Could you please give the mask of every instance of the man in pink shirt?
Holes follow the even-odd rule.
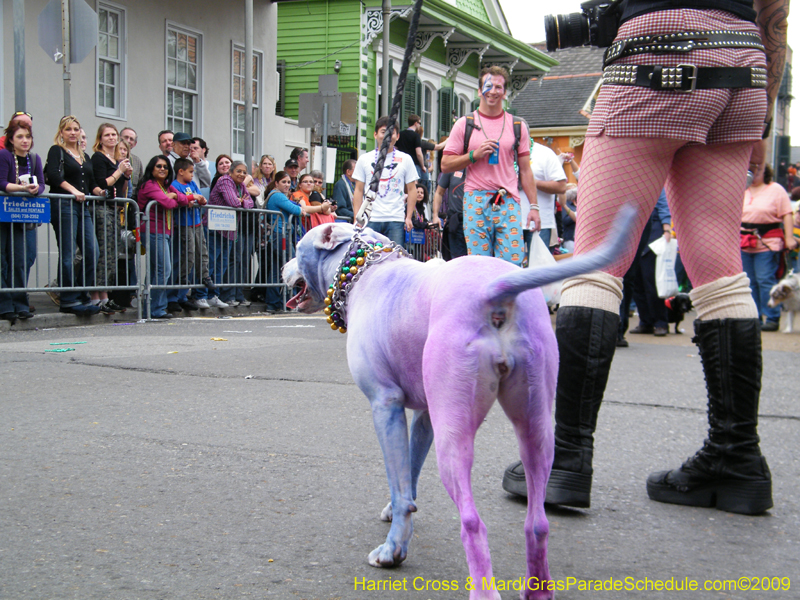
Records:
[[[507,71],[499,66],[483,69],[479,78],[480,100],[479,108],[473,115],[475,127],[469,139],[468,151],[464,154],[464,140],[467,120],[464,116],[455,123],[445,147],[441,166],[443,173],[467,169],[464,200],[464,231],[469,253],[496,257],[520,265],[525,257],[523,235],[524,226],[532,224],[535,231],[540,229],[539,204],[532,204],[527,215],[521,215],[519,181],[528,198],[536,198],[536,184],[530,165],[530,141],[528,126],[523,121],[518,153],[519,179],[514,166],[515,152],[514,116],[505,111],[503,106],[510,77]]]

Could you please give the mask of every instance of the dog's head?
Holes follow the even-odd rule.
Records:
[[[354,226],[346,223],[328,223],[314,228],[307,232],[297,244],[296,257],[287,262],[282,271],[282,278],[291,288],[300,287],[300,292],[287,302],[287,308],[296,308],[303,313],[311,313],[321,310],[325,306],[324,301],[328,288],[333,282],[343,255],[347,250],[355,232]],[[367,242],[380,242],[386,244],[391,241],[367,227],[361,231],[360,237]]]
[[[665,300],[665,304],[668,309],[678,314],[682,315],[687,313],[692,310],[692,305],[691,300],[688,294],[681,293]]]
[[[794,297],[800,297],[800,276],[792,272],[771,288],[770,295],[770,299],[768,302],[768,306],[773,308],[778,306],[782,303]]]

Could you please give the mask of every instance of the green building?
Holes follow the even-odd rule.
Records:
[[[482,67],[496,65],[506,66],[512,76],[508,103],[533,79],[558,64],[554,58],[513,38],[498,0],[425,0],[404,95],[399,127],[405,127],[407,115],[414,113],[422,117],[423,137],[438,140],[448,134],[454,120],[477,106],[477,78]],[[383,52],[383,20],[381,0],[279,0],[277,52],[280,85],[279,114],[289,119],[298,119],[300,93],[317,93],[319,76],[338,74],[338,91],[348,94],[357,106],[349,112],[357,122],[345,135],[329,137],[329,145],[341,148],[337,162],[373,148],[373,129],[380,108]],[[412,11],[412,0],[393,0],[389,50],[393,99],[395,85],[402,63]]]

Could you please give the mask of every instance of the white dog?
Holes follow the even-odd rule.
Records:
[[[782,305],[784,310],[788,312],[786,323],[782,333],[792,333],[793,329],[793,323],[795,312],[800,312],[800,275],[790,271],[788,275],[785,277],[771,289],[768,306],[773,308]]]

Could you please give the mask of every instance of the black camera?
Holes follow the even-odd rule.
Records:
[[[622,0],[590,0],[581,4],[581,12],[562,15],[545,15],[546,48],[550,52],[560,49],[589,45],[601,47],[607,47],[612,43],[616,36],[620,18],[620,7]]]

